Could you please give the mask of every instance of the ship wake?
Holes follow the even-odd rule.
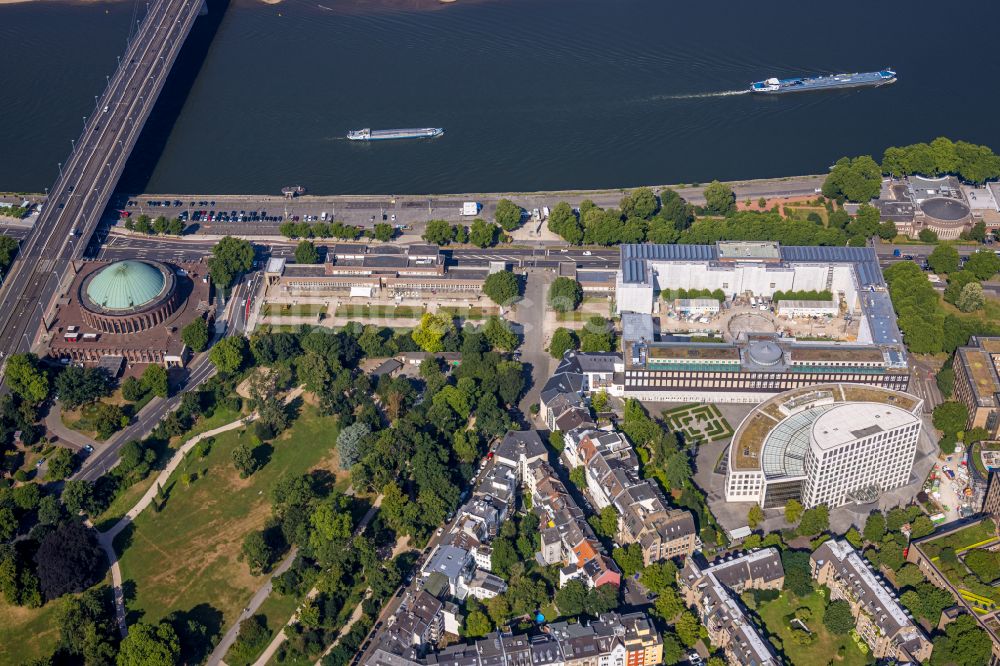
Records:
[[[694,99],[735,96],[747,94],[751,91],[748,89],[740,89],[736,90],[732,90],[702,93],[682,94],[657,96],[655,99],[664,100]]]

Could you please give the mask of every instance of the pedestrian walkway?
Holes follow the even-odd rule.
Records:
[[[165,467],[157,476],[156,480],[139,501],[113,526],[105,532],[98,534],[99,543],[109,560],[112,574],[117,624],[123,637],[127,635],[126,611],[122,589],[122,580],[118,557],[113,545],[114,539],[150,505],[162,488],[166,487],[167,481],[184,459],[189,451],[200,442],[206,439],[231,430],[244,427],[258,418],[259,414],[255,412],[247,416],[193,437],[183,444],[174,454]],[[298,387],[289,393],[283,401],[287,404],[299,397],[305,389]]]

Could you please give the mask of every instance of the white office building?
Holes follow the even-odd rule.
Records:
[[[877,500],[881,493],[908,484],[920,434],[922,400],[910,394],[872,386],[858,386],[842,383],[815,386],[787,392],[762,403],[745,418],[734,434],[728,454],[726,500],[732,502],[755,502],[766,508],[780,508],[790,499],[800,500],[807,508],[822,504],[835,507],[852,502],[865,503]]]
[[[907,484],[914,459],[922,421],[917,415],[893,405],[874,403],[853,403],[833,406],[818,414],[812,424],[809,441],[810,445],[805,460],[806,481],[803,496],[805,507],[824,503],[830,506],[839,506],[851,500],[850,495],[862,498],[869,496],[878,497],[882,491]]]

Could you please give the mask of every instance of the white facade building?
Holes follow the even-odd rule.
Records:
[[[874,501],[883,492],[908,484],[920,434],[922,401],[917,397],[903,392],[869,386],[860,387],[847,384],[827,384],[783,393],[763,403],[747,415],[734,434],[729,451],[725,495],[728,502],[755,502],[766,508],[779,508],[790,499],[798,499],[808,508],[821,504],[836,507],[854,501]]]
[[[836,317],[839,313],[839,304],[835,301],[793,300],[783,300],[778,302],[777,309],[778,316],[795,317],[826,316]]]
[[[810,435],[810,448],[805,460],[806,479],[803,496],[803,504],[808,507],[824,503],[831,507],[843,505],[849,501],[848,494],[870,488],[876,493],[907,484],[914,460],[922,422],[917,415],[895,406],[875,403],[854,403],[834,406],[820,414],[813,423]]]

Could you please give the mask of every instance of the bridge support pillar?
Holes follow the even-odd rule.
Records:
[[[204,16],[208,15],[208,11],[207,0],[202,0],[202,3],[199,12],[199,16]]]

